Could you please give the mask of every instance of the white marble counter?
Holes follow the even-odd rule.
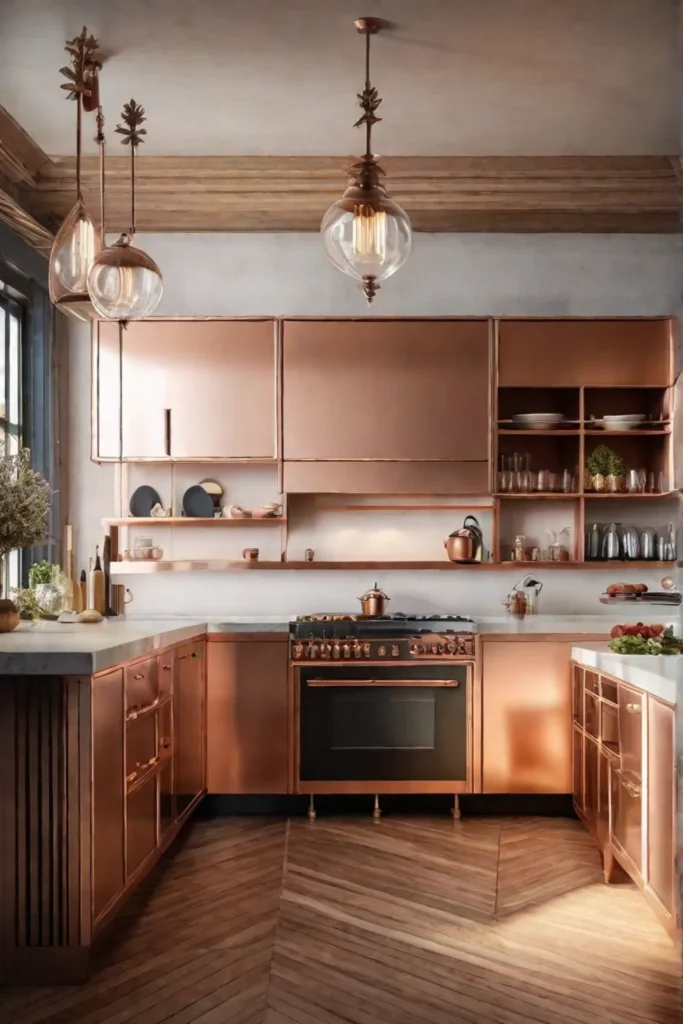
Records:
[[[610,651],[606,643],[576,646],[572,647],[572,659],[590,668],[596,669],[624,682],[629,683],[638,688],[672,704],[676,704],[678,692],[683,692],[683,655],[656,656],[650,655],[622,655]]]

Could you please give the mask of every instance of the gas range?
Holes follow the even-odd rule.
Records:
[[[473,658],[475,653],[476,625],[471,618],[449,615],[410,615],[398,614],[375,617],[349,614],[322,614],[299,617],[290,627],[290,652],[292,661],[297,663],[313,661],[392,661],[400,662],[430,660]]]

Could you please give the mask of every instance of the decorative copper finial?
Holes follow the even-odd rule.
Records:
[[[102,66],[99,56],[99,42],[92,34],[88,34],[85,25],[80,35],[71,40],[66,41],[65,50],[69,55],[72,67],[64,66],[59,71],[68,81],[59,87],[67,92],[67,99],[75,100],[81,97],[90,97],[96,75]]]
[[[147,130],[139,126],[146,120],[144,108],[132,99],[125,104],[121,116],[126,126],[117,125],[115,131],[125,137],[121,140],[123,145],[130,145],[135,148],[145,140],[141,137],[147,134]]]
[[[365,275],[362,279],[363,290],[369,304],[371,304],[377,292],[379,291],[380,287],[377,283],[374,275]]]

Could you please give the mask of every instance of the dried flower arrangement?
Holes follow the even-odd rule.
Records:
[[[0,563],[9,552],[34,546],[46,540],[50,505],[50,486],[30,465],[30,450],[24,449],[15,454],[6,454],[4,441],[0,438]]]

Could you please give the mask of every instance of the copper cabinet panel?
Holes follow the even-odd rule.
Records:
[[[176,691],[174,699],[174,786],[176,797],[176,811],[179,818],[205,787],[205,721],[206,705],[205,640],[184,645],[178,649],[177,658]]]
[[[572,679],[570,667],[571,642],[519,641],[491,641],[483,639],[483,793],[572,793]]]
[[[154,771],[150,778],[136,789],[128,794],[126,800],[127,828],[127,877],[130,878],[150,855],[155,851],[157,843],[157,798],[158,776]]]
[[[267,458],[276,456],[276,325],[274,320],[151,320],[131,323],[124,336],[122,378],[123,456],[130,458]]]
[[[363,320],[315,321],[285,321],[283,327],[283,455],[286,460],[319,459],[378,459],[487,461],[489,454],[489,321],[389,320],[371,318]]]
[[[528,386],[553,387],[558,385],[558,366],[562,366],[561,381],[563,387],[574,387],[668,385],[673,384],[672,348],[673,320],[561,320],[502,320],[499,325],[499,386]]]
[[[596,833],[601,850],[609,843],[610,768],[611,760],[608,753],[601,747],[598,755],[598,776]]]
[[[647,882],[669,913],[675,916],[675,887],[676,867],[675,862],[676,808],[674,739],[675,735],[675,708],[651,697],[648,700],[648,784],[647,806],[648,820],[647,855]]]
[[[140,718],[127,722],[126,729],[126,781],[131,784],[152,766],[158,754],[157,725],[157,713],[153,712]]]
[[[290,461],[283,464],[283,490],[288,493],[311,493],[431,495],[444,494],[451,496],[482,495],[490,491],[489,463],[485,462],[343,461]]]
[[[592,830],[597,831],[599,799],[598,793],[599,787],[599,744],[586,735],[584,745],[584,785],[585,789],[584,796],[584,813],[587,823]]]
[[[616,683],[601,676],[600,681],[600,687],[603,698],[613,704],[618,704],[618,687]]]
[[[572,668],[572,702],[573,722],[583,727],[584,719],[584,703],[583,698],[584,682],[584,670],[582,666],[573,663]]]
[[[614,768],[611,773],[611,825],[613,840],[617,849],[622,851],[631,863],[631,871],[642,877],[642,797],[641,784],[639,780],[620,769]]]
[[[151,658],[131,665],[125,669],[126,709],[127,715],[135,714],[148,707],[158,698],[159,693],[157,667],[157,658]]]
[[[120,373],[121,369],[120,328],[118,323],[99,321],[93,325],[92,346],[92,367],[91,396],[93,417],[92,458],[97,459],[117,459],[121,457],[121,404]]]
[[[584,669],[584,685],[586,691],[597,695],[600,692],[599,677],[597,673],[589,669]]]
[[[585,717],[585,729],[587,734],[597,740],[600,735],[600,714],[599,699],[591,692],[586,690],[584,695]]]
[[[618,691],[619,705],[618,709],[619,731],[619,749],[621,756],[621,768],[639,778],[642,774],[643,718],[643,705],[646,698],[641,692],[634,690],[619,682]]]
[[[209,642],[207,657],[207,786],[209,793],[236,794],[282,794],[287,792],[288,771],[288,643],[284,641],[251,641]]]
[[[584,814],[584,797],[585,793],[584,778],[584,735],[582,729],[575,725],[573,731],[572,767],[573,781],[573,798],[576,808],[580,813]]]
[[[123,670],[117,669],[93,680],[92,691],[93,851],[93,920],[97,919],[122,889],[125,882],[124,812],[124,701]]]
[[[159,774],[159,842],[163,840],[170,829],[174,826],[176,818],[173,772],[173,759],[169,755],[162,758]]]

